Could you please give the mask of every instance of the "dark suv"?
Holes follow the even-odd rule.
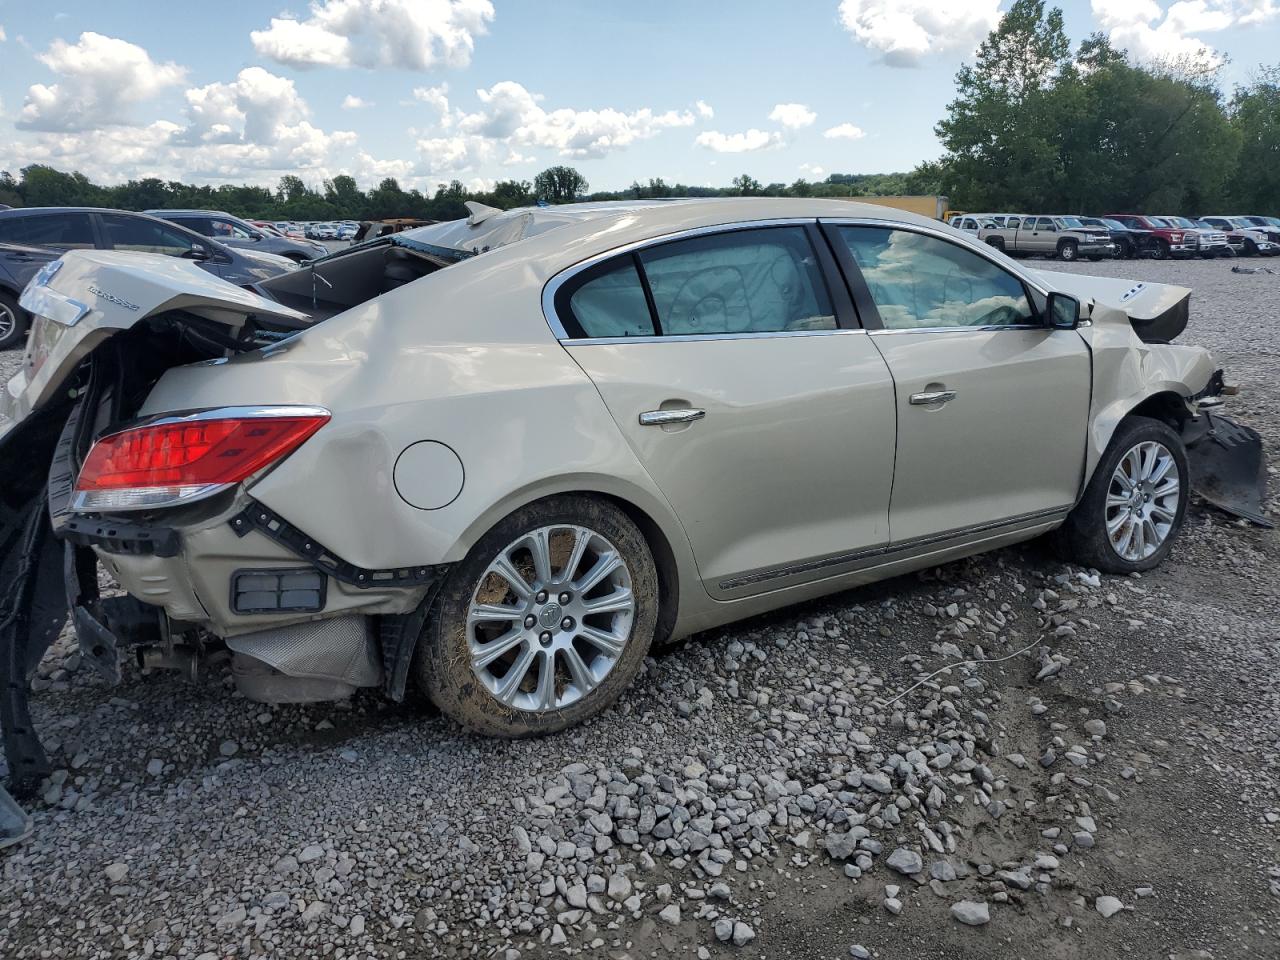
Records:
[[[325,256],[330,252],[323,244],[313,240],[297,239],[268,233],[242,219],[220,211],[200,210],[148,210],[148,214],[159,217],[216,240],[228,246],[276,254],[300,263]]]
[[[236,285],[251,284],[277,275],[295,267],[291,261],[270,254],[232,249],[163,220],[139,213],[91,208],[47,207],[0,210],[0,350],[20,343],[30,320],[16,302],[24,287],[41,267],[72,249],[109,249],[168,255],[197,261],[203,269]]]

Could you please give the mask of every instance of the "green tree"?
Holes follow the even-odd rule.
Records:
[[[484,198],[484,202],[488,205],[504,209],[528,205],[533,201],[532,184],[528,181],[507,180],[497,182],[493,190]]]
[[[1233,207],[1249,213],[1280,216],[1280,65],[1260,69],[1249,85],[1237,89],[1229,105],[1230,124],[1240,140],[1238,159],[1231,173],[1227,190]]]
[[[735,193],[743,196],[760,194],[762,191],[762,186],[760,182],[749,175],[744,173],[734,178],[731,182]]]
[[[534,192],[539,199],[552,203],[563,203],[572,202],[586,193],[589,185],[586,179],[574,168],[562,165],[558,165],[549,168],[536,175],[533,184]]]
[[[1055,197],[1062,173],[1060,144],[1063,131],[1058,127],[1054,85],[1068,65],[1071,44],[1065,33],[1061,10],[1054,8],[1046,14],[1044,0],[1016,0],[994,30],[979,47],[974,65],[965,64],[956,75],[957,95],[935,129],[946,150],[944,185],[947,193],[972,209],[992,209],[1005,206],[1041,209]]]
[[[363,219],[367,199],[352,175],[340,174],[325,182],[324,187],[325,199],[339,209],[344,217],[356,219]]]

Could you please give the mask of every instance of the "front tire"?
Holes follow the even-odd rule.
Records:
[[[1082,497],[1058,533],[1059,544],[1066,559],[1110,573],[1123,574],[1148,570],[1160,564],[1167,556],[1184,520],[1189,494],[1190,474],[1184,448],[1179,435],[1163,422],[1135,416],[1122,421],[1097,466]]]
[[[28,316],[11,295],[4,291],[0,291],[0,350],[20,346],[28,327]]]
[[[644,536],[632,520],[611,502],[595,496],[565,495],[538,501],[514,511],[482,537],[448,575],[420,641],[414,668],[419,685],[445,714],[477,733],[506,738],[528,737],[561,731],[603,711],[633,682],[653,641],[659,606],[656,565]]]
[[[1058,251],[1060,257],[1063,261],[1070,262],[1078,259],[1078,247],[1075,241],[1069,240],[1065,240],[1060,245]]]

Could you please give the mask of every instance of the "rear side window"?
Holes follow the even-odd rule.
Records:
[[[163,224],[142,218],[118,214],[102,214],[102,220],[108,244],[113,249],[134,252],[153,253],[181,257],[191,252],[194,242],[190,236]]]
[[[662,335],[701,335],[828,330],[837,328],[834,311],[814,252],[803,227],[781,227],[735,231],[688,239],[641,251],[638,255],[648,282]]]
[[[613,259],[575,276],[557,293],[555,308],[568,335],[576,339],[646,336],[705,336],[833,330],[838,326],[819,263],[804,227],[774,227],[738,230],[670,242]]]
[[[592,338],[639,336],[652,336],[655,332],[643,285],[633,257],[626,257],[609,263],[595,271],[571,293],[568,303],[568,310],[576,324],[578,334],[583,337]]]
[[[92,249],[96,246],[90,218],[87,213],[62,213],[25,216],[0,219],[0,242],[49,247],[62,250]]]
[[[210,218],[197,216],[170,216],[163,218],[202,235],[213,237],[214,233]]]

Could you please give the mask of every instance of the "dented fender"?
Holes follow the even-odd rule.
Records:
[[[1173,394],[1187,402],[1207,386],[1216,367],[1210,351],[1199,346],[1147,343],[1137,338],[1126,311],[1101,303],[1093,303],[1089,325],[1081,326],[1079,333],[1089,346],[1093,356],[1093,388],[1085,477],[1086,484],[1120,422],[1144,401],[1161,394]]]

